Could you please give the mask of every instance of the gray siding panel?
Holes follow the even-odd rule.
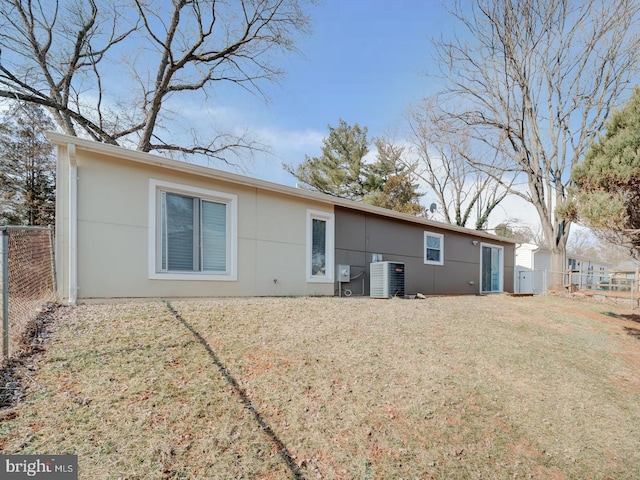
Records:
[[[504,248],[504,292],[513,292],[514,252],[515,244],[500,241],[497,237],[494,242],[474,235],[472,230],[468,234],[415,224],[340,207],[335,207],[336,228],[335,233],[335,242],[336,264],[348,264],[352,266],[351,276],[356,278],[350,282],[342,284],[343,290],[348,289],[355,295],[362,294],[369,295],[369,264],[372,260],[372,254],[383,254],[383,260],[405,262],[405,290],[407,294],[477,294],[480,289],[480,243],[490,243]],[[430,231],[444,235],[444,265],[425,265],[423,253],[424,231]],[[358,276],[362,272],[364,276],[364,293],[362,276]],[[477,245],[473,245],[473,241],[477,241]]]

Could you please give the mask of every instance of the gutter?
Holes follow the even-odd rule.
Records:
[[[76,305],[77,301],[78,284],[77,275],[77,179],[77,157],[75,144],[69,143],[67,145],[69,164],[69,213],[69,228],[68,232],[69,244],[68,258],[69,266],[69,279],[68,277],[69,301],[69,305]]]
[[[342,207],[348,209],[396,219],[447,231],[457,232],[504,243],[516,244],[516,241],[479,231],[422,218],[329,195],[321,193],[292,187],[185,162],[135,150],[129,150],[119,146],[107,144],[54,132],[46,132],[47,138],[56,145],[67,145],[71,143],[79,150],[91,152],[120,159],[195,175],[202,177],[268,191],[322,203],[334,207]]]

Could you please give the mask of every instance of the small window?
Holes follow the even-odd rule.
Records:
[[[429,232],[424,232],[424,264],[443,265],[444,261],[443,244],[444,236],[440,234]]]
[[[333,250],[334,236],[334,218],[333,214],[311,210],[307,210],[307,281],[314,282],[333,282],[333,272],[334,254]]]
[[[149,278],[179,280],[236,280],[236,271],[237,216],[236,209],[237,197],[233,195],[169,183],[150,180],[149,220]]]

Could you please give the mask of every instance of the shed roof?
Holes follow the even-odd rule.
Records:
[[[121,147],[54,132],[47,132],[47,136],[52,143],[60,146],[75,145],[76,151],[86,151],[139,163],[196,175],[203,177],[273,192],[293,197],[301,198],[368,213],[449,231],[457,232],[502,242],[516,244],[514,240],[483,232],[415,216],[322,193],[288,186],[216,169],[143,152],[127,149]]]

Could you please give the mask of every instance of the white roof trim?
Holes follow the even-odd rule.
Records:
[[[507,243],[518,243],[512,240],[495,235],[449,224],[426,219],[329,195],[316,192],[287,186],[203,166],[172,159],[144,152],[127,149],[122,147],[94,141],[55,132],[47,132],[47,136],[52,143],[63,146],[75,145],[76,149],[92,152],[140,163],[178,171],[273,192],[364,212],[396,219],[443,230],[457,232]]]

